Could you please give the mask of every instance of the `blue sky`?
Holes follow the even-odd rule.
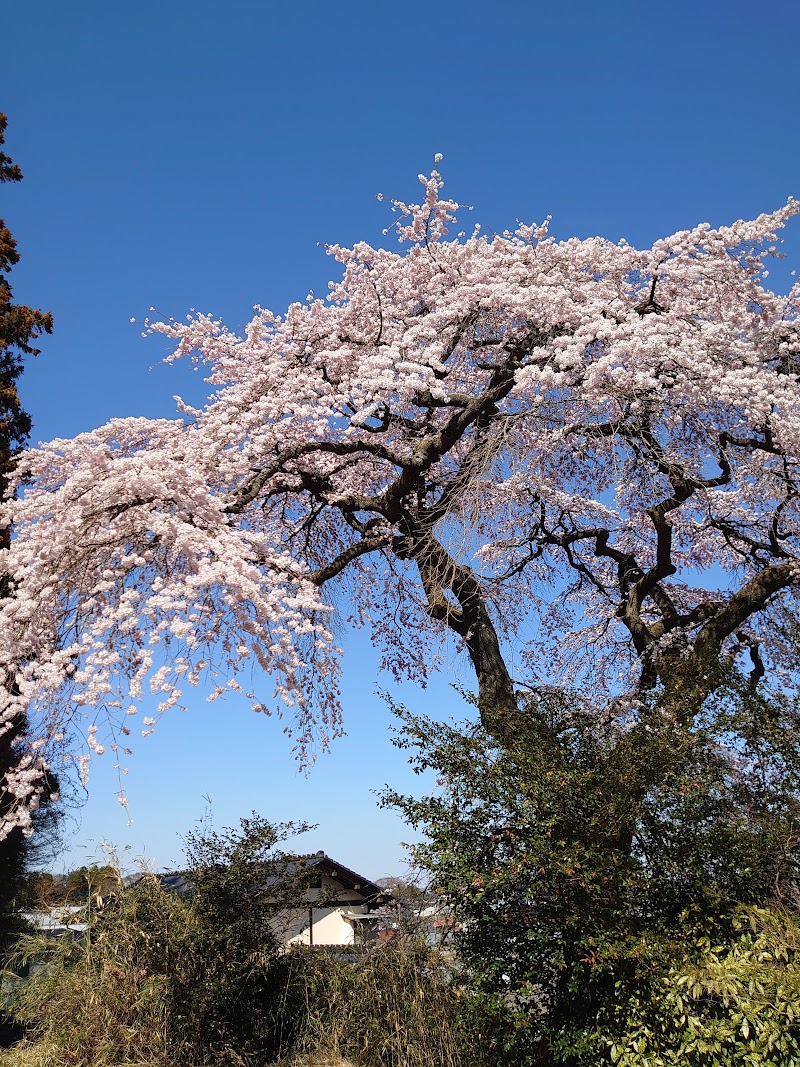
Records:
[[[7,150],[26,173],[23,184],[0,188],[0,211],[19,243],[22,260],[12,276],[17,299],[53,311],[56,331],[22,379],[22,397],[34,420],[34,441],[75,434],[117,415],[170,416],[175,392],[197,402],[204,383],[186,367],[159,364],[168,350],[162,338],[142,339],[138,324],[152,305],[166,317],[197,308],[243,325],[254,303],[280,310],[312,289],[323,291],[332,270],[320,243],[379,242],[390,217],[375,193],[412,199],[417,177],[441,151],[447,194],[470,205],[485,231],[552,215],[556,237],[601,235],[643,244],[701,221],[720,224],[775,208],[800,190],[797,53],[800,7],[794,0],[606,3],[355,3],[290,5],[244,0],[79,1],[29,0],[5,6],[2,17],[6,76],[0,106],[9,116]],[[390,716],[374,690],[386,687],[420,710],[444,714],[459,707],[448,681],[471,679],[451,649],[449,670],[425,693],[394,687],[361,636],[347,641],[345,704],[349,734],[304,777],[298,774],[281,728],[232,703],[197,706],[162,720],[153,736],[139,743],[126,780],[133,826],[113,798],[117,785],[108,763],[96,761],[87,803],[67,821],[65,867],[81,863],[102,837],[162,867],[180,862],[180,838],[201,815],[209,795],[217,824],[226,825],[255,809],[273,820],[301,818],[321,825],[297,847],[323,849],[371,878],[402,870],[400,840],[411,836],[394,815],[377,809],[371,788],[419,786],[387,739]],[[800,264],[800,225],[787,233],[785,271]]]

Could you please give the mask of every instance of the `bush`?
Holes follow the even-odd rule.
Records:
[[[698,943],[695,963],[673,968],[655,991],[656,997],[648,1003],[634,997],[620,1005],[607,1027],[614,1036],[606,1039],[612,1062],[618,1067],[795,1067],[800,1061],[800,916],[780,908],[752,908],[743,910],[737,923],[742,932],[727,945],[712,945],[708,940]]]
[[[22,982],[13,1007],[14,1017],[25,1026],[37,1046],[42,1067],[87,1067],[98,1064],[147,1063],[167,1064],[171,1051],[181,1056],[170,1030],[171,985],[167,970],[171,957],[181,953],[182,946],[191,940],[191,914],[183,901],[164,891],[156,880],[148,879],[137,891],[124,895],[117,906],[96,915],[85,943],[67,936],[57,939],[33,936],[22,939],[18,952],[19,959],[34,966],[32,977]]]
[[[675,1014],[659,1015],[669,983],[706,965],[708,946],[722,946],[723,956],[738,944],[741,906],[763,906],[776,891],[791,899],[798,887],[798,769],[796,707],[784,700],[767,701],[733,688],[690,722],[677,721],[654,702],[626,711],[622,718],[585,711],[579,699],[550,689],[535,693],[527,705],[527,733],[513,749],[502,749],[479,727],[452,728],[397,708],[402,724],[396,744],[410,751],[414,769],[435,771],[441,788],[422,799],[386,792],[383,802],[396,805],[424,836],[413,855],[451,910],[459,928],[455,939],[468,1026],[480,1037],[485,1053],[508,1065],[598,1065],[611,1062],[630,1037],[629,1019],[666,1026]],[[697,1008],[708,1017],[710,1001]],[[738,1050],[748,1049],[743,1033]]]
[[[479,1067],[483,1060],[468,1043],[460,1025],[461,1009],[459,991],[453,986],[451,965],[436,953],[419,945],[415,950],[406,945],[389,945],[355,953],[337,951],[299,951],[291,954],[289,984],[293,1016],[301,1022],[294,1048],[299,1055],[342,1057],[364,1067],[460,1067],[461,1063]]]
[[[272,1062],[291,1041],[283,1010],[288,959],[282,952],[269,920],[283,895],[269,871],[286,869],[285,857],[273,847],[294,827],[276,828],[258,817],[242,820],[240,829],[194,835],[188,842],[188,894],[168,893],[156,878],[148,875],[105,907],[89,913],[90,927],[86,940],[24,938],[17,955],[37,963],[33,976],[20,987],[13,1013],[47,1054],[47,1067],[95,1067],[100,1064],[223,1064],[240,1065]]]
[[[361,1067],[459,1067],[459,997],[451,982],[451,967],[411,929],[374,951],[298,948],[284,952],[276,936],[278,908],[295,906],[307,887],[302,868],[274,847],[292,827],[276,828],[254,816],[234,831],[202,832],[189,838],[187,850],[187,894],[166,891],[157,877],[147,876],[98,910],[87,910],[90,925],[87,940],[25,938],[17,956],[37,962],[32,979],[20,985],[14,1014],[29,1030],[32,1041],[3,1058],[6,1067],[183,1067],[265,1065],[282,1058],[347,1056]],[[477,1067],[481,1061],[471,1054],[463,1061]]]

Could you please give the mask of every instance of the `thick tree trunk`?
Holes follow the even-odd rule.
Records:
[[[476,613],[478,617],[465,636],[465,643],[478,680],[478,705],[483,726],[505,747],[512,746],[520,740],[523,719],[514,690],[513,683],[502,655],[496,630],[482,602]]]
[[[478,704],[482,724],[501,745],[508,747],[518,742],[523,734],[523,725],[527,721],[520,711],[512,680],[503,656],[497,631],[487,608],[484,591],[472,570],[467,566],[457,562],[431,534],[424,533],[409,544],[410,539],[395,547],[396,554],[415,560],[427,599],[429,615],[445,624],[463,639],[475,672],[478,684]]]

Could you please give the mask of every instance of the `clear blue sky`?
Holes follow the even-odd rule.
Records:
[[[220,314],[232,325],[245,323],[254,302],[279,310],[313,289],[323,292],[331,267],[319,242],[379,241],[390,216],[374,194],[414,198],[417,176],[441,151],[448,195],[472,205],[485,231],[553,214],[555,236],[599,234],[640,244],[704,220],[717,225],[774,208],[800,191],[800,131],[798,127],[800,7],[795,0],[670,2],[474,3],[269,3],[264,0],[117,0],[17,0],[0,14],[5,66],[0,108],[10,116],[6,148],[26,174],[22,185],[0,187],[0,210],[18,241],[23,259],[12,275],[17,299],[53,311],[56,331],[22,379],[22,397],[34,420],[34,441],[75,434],[117,415],[171,416],[175,392],[197,401],[204,384],[185,367],[163,367],[164,339],[143,340],[136,324],[151,308],[179,318],[191,307]],[[116,803],[109,761],[96,760],[87,803],[68,825],[65,867],[79,864],[102,836],[164,867],[180,862],[180,835],[192,828],[210,794],[217,824],[231,824],[254,808],[272,819],[303,818],[321,825],[297,847],[323,849],[371,878],[402,870],[401,838],[410,836],[396,817],[376,808],[372,787],[419,785],[388,741],[388,715],[373,691],[392,687],[361,638],[348,642],[345,699],[349,735],[304,778],[297,773],[279,726],[227,701],[164,717],[152,738],[139,742],[127,780],[133,826]],[[447,681],[469,679],[458,657],[428,693],[402,692],[410,705],[444,715],[458,705]],[[800,227],[795,222],[786,245],[787,265],[800,266]]]

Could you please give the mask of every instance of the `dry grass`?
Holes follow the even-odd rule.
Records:
[[[23,1041],[9,1049],[0,1051],[0,1067],[73,1067],[73,1063],[58,1044],[45,1040],[31,1042]],[[164,1067],[163,1061],[144,1060],[111,1062],[101,1059],[95,1060],[94,1067]],[[173,1063],[170,1067],[189,1067],[185,1064],[177,1065]]]
[[[299,950],[267,960],[265,966],[275,979],[248,1003],[248,1010],[278,1028],[272,1045],[246,1046],[247,1018],[220,1038],[209,1028],[209,1015],[191,1007],[213,967],[211,947],[192,908],[154,883],[147,892],[129,894],[91,929],[87,943],[30,939],[27,950],[44,964],[32,979],[21,984],[15,1003],[17,1020],[29,1028],[30,1039],[0,1054],[0,1067],[267,1067],[272,1057],[282,1056],[277,1067],[462,1067],[458,1020],[459,1003],[450,983],[450,970],[442,960],[419,943],[400,948],[388,946],[360,953]],[[219,997],[240,998],[242,982],[258,975],[255,956],[238,965],[227,955],[221,964],[220,981],[230,972],[238,981],[220,988]],[[479,1067],[473,1057],[468,1067]]]
[[[358,1067],[351,1061],[337,1057],[321,1056],[311,1056],[303,1058],[302,1057],[294,1061],[294,1067]]]
[[[9,1049],[0,1052],[0,1067],[49,1067],[58,1062],[54,1055],[56,1049],[52,1046],[45,1042],[30,1042],[24,1041]]]
[[[69,1061],[64,1059],[62,1052],[57,1045],[45,1041],[31,1042],[24,1041],[13,1048],[0,1052],[0,1067],[71,1067]],[[320,1056],[313,1055],[285,1061],[282,1067],[359,1067],[354,1062],[340,1057],[324,1055]],[[162,1067],[162,1062],[144,1061],[101,1065],[104,1067]],[[172,1067],[187,1067],[184,1063],[180,1065],[172,1064]]]
[[[345,959],[326,953],[306,953],[296,956],[297,970],[292,979],[294,1009],[304,1021],[294,1046],[303,1064],[370,1067],[463,1067],[458,1030],[458,1004],[451,987],[449,969],[430,951],[384,948],[365,952],[360,957]]]
[[[456,1024],[457,1005],[442,968],[430,956],[383,949],[353,958],[304,950],[292,954],[285,993],[286,1028],[293,1033],[294,1052],[285,1056],[276,1067],[462,1067]],[[38,1040],[26,1041],[0,1055],[0,1067],[195,1067],[195,1059],[183,1057],[165,1029],[167,1019],[158,1016],[159,996],[145,975],[127,976],[102,967],[89,974],[84,966],[50,978],[46,995],[54,994],[50,1008],[41,1009]],[[204,1060],[208,1067],[240,1063],[252,1067],[252,1059],[240,1060],[227,1054]]]
[[[93,930],[86,944],[65,938],[28,937],[21,941],[20,956],[37,962],[36,974],[21,983],[13,1005],[17,1019],[28,1029],[31,1038],[3,1054],[0,1067],[122,1067],[131,1063],[139,1067],[167,1067],[165,975],[142,966],[142,938],[166,938],[189,921],[185,910],[166,894],[155,892],[147,901],[147,922],[142,921],[140,902],[132,901],[103,931]]]

